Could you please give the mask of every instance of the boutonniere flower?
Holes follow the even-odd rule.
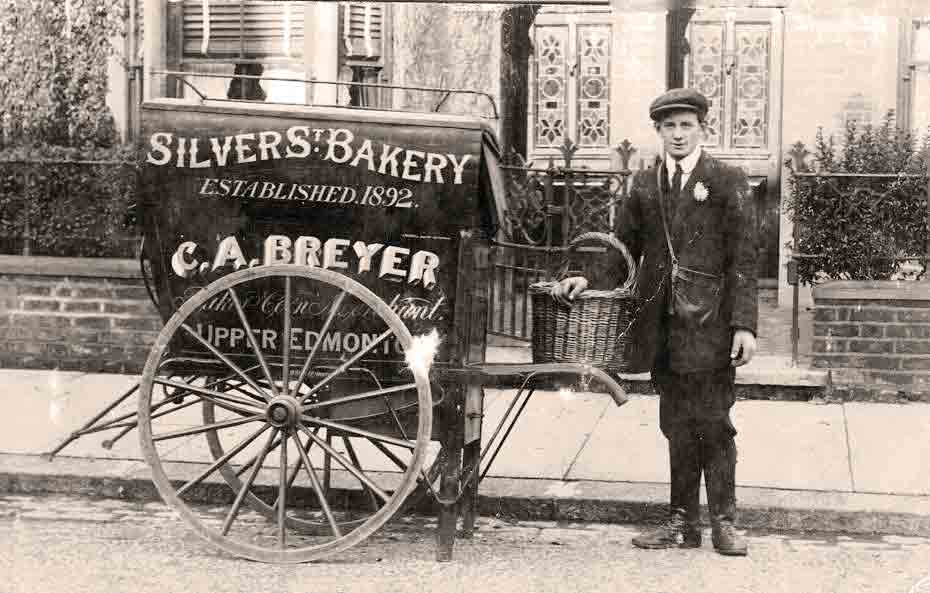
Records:
[[[705,185],[701,182],[697,182],[693,190],[694,199],[699,202],[704,202],[709,196],[709,191]]]

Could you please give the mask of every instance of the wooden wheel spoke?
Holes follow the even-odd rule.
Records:
[[[406,384],[374,390],[352,395],[334,398],[323,401],[303,405],[301,409],[305,412],[311,410],[316,409],[374,398],[397,392],[417,389],[416,383],[408,383]]]
[[[247,479],[240,489],[224,521],[221,531],[221,535],[227,535],[232,525],[238,514],[245,497],[255,480],[261,467],[263,462],[270,450],[272,441],[277,437],[279,431],[276,427],[270,435],[258,457]]]
[[[292,487],[303,465],[303,460],[302,456],[299,456],[288,480],[288,490]],[[294,439],[298,447],[304,447],[304,451],[308,453],[311,448],[312,448],[313,442],[308,439],[306,445],[302,445],[300,441],[299,436],[295,434],[292,438]],[[276,508],[280,499],[276,499],[272,505],[272,508]],[[318,427],[315,431],[320,431]]]
[[[389,328],[370,343],[349,359],[340,365],[329,374],[311,388],[308,393],[302,395],[302,399],[307,399],[325,386],[334,378],[342,373],[387,338],[394,334],[394,328]]]
[[[362,466],[349,437],[341,436],[346,449],[346,451],[351,461],[360,471],[364,471]],[[372,510],[376,511],[379,507],[377,499],[372,491],[366,487],[365,489],[369,496],[369,500]]]
[[[153,381],[158,384],[184,389],[197,396],[227,410],[243,413],[252,414],[262,411],[257,405],[257,401],[237,397],[228,393],[208,389],[184,383],[156,377]]]
[[[251,468],[258,459],[258,455],[256,454],[247,462],[238,469],[235,473],[236,476],[239,477]],[[281,437],[276,437],[273,442],[270,448],[269,447],[269,452],[274,450],[281,442]]]
[[[399,457],[382,443],[378,441],[370,441],[373,446],[375,447],[399,468],[401,471],[406,472],[408,467]]]
[[[182,486],[176,493],[180,497],[189,489],[199,484],[222,465],[226,463],[233,457],[241,451],[270,427],[268,425],[264,425],[237,445],[232,449],[218,459],[199,475]]]
[[[403,440],[369,431],[364,429],[356,428],[349,425],[305,415],[301,417],[303,422],[322,426],[356,436],[393,445],[410,450],[414,449],[415,445],[409,441]]]
[[[240,368],[235,363],[206,340],[197,332],[184,322],[181,326],[186,332],[198,341],[211,352],[214,356],[225,364],[248,384],[257,394],[263,394],[264,390],[247,374]],[[266,400],[270,398],[265,396]]]
[[[326,494],[306,451],[303,447],[298,447],[298,451],[300,455],[303,466],[306,470],[312,486],[316,493],[322,509],[333,533],[337,537],[342,537],[342,533],[329,505]],[[308,449],[310,444],[314,442],[312,437],[308,444]],[[313,433],[315,437],[317,433]]]
[[[320,346],[345,298],[347,293],[343,290],[337,296],[334,300],[331,306],[330,311],[319,332],[319,336],[305,360],[303,364],[297,381],[294,388],[291,392],[291,395],[297,397],[299,389],[309,372],[313,360]]]
[[[193,428],[183,429],[171,432],[156,435],[152,434],[152,441],[158,441],[165,440],[198,434],[236,426],[248,423],[259,421],[265,418],[265,414],[258,414],[246,417],[234,419]]]
[[[290,356],[291,334],[291,276],[284,276],[284,291],[283,313],[282,344],[282,380],[283,392],[287,394],[291,393],[290,386]]]
[[[286,513],[288,482],[287,443],[287,432],[282,432],[284,441],[280,449],[279,476],[279,487],[277,512],[278,526],[278,544],[280,549],[285,549],[286,545]]]
[[[361,471],[353,465],[351,461],[346,459],[338,452],[304,426],[299,426],[309,437],[331,457],[334,459],[365,486],[366,486],[383,501],[388,501],[389,497],[384,491]]]
[[[237,294],[231,286],[227,291],[233,303],[247,337],[248,337],[248,342],[253,353],[256,357],[266,379],[271,387],[272,393],[276,396],[278,395],[272,377],[270,369],[262,353],[250,324],[248,321],[243,308]]]

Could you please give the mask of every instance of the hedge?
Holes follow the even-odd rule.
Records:
[[[789,180],[790,193],[786,206],[799,234],[792,250],[802,255],[798,263],[798,277],[802,282],[813,283],[828,280],[879,280],[914,277],[924,268],[913,263],[928,253],[930,230],[928,226],[927,157],[930,153],[930,130],[919,145],[912,133],[898,129],[895,125],[893,112],[888,112],[879,127],[869,125],[859,128],[854,121],[847,125],[840,147],[819,128],[812,158],[818,176],[792,175]],[[794,146],[794,154],[808,154],[800,142]]]
[[[133,216],[136,187],[136,165],[133,157],[134,149],[127,147],[87,150],[45,146],[0,150],[0,253],[82,257],[134,257],[138,241]]]

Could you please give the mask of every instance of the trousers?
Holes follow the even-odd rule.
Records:
[[[730,367],[725,369],[678,374],[669,370],[653,369],[653,381],[660,396],[660,429],[668,441],[671,483],[670,504],[672,510],[684,511],[688,521],[698,523],[700,516],[700,483],[703,472],[711,521],[724,519],[735,520],[735,470],[737,455],[734,437],[737,433],[730,417],[730,410],[735,402],[735,369]]]

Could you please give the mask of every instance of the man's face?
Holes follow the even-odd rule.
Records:
[[[686,157],[696,149],[703,138],[703,125],[699,121],[697,114],[691,111],[675,111],[661,119],[658,125],[658,132],[663,144],[664,151],[677,160]]]

